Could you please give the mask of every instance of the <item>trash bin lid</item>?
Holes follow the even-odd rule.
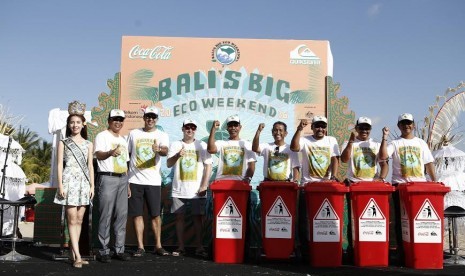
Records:
[[[362,181],[360,182],[356,182],[352,184],[349,188],[351,193],[352,192],[390,192],[390,193],[395,191],[395,187],[390,184],[390,183],[378,181]]]
[[[210,186],[211,191],[229,190],[241,191],[240,190],[246,191],[250,191],[252,188],[249,184],[243,181],[239,180],[216,180]]]
[[[398,185],[398,189],[405,190],[406,192],[425,193],[447,193],[451,191],[450,187],[445,186],[445,184],[440,182],[408,182],[406,183],[401,183]]]
[[[347,187],[342,183],[334,181],[324,181],[320,182],[308,182],[303,188],[305,192],[324,192],[341,193],[345,193],[349,192],[349,188]]]
[[[257,188],[258,190],[262,189],[273,188],[286,189],[297,190],[298,188],[298,184],[293,182],[285,181],[262,181]]]

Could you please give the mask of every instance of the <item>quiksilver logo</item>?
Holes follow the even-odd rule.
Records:
[[[290,64],[301,65],[301,64],[308,65],[317,65],[321,64],[321,61],[319,57],[304,44],[302,44],[297,46],[294,50],[290,51]]]
[[[171,52],[174,47],[170,46],[165,46],[161,45],[150,48],[144,48],[139,45],[135,45],[130,51],[128,55],[130,59],[140,59],[144,60],[148,59],[153,60],[167,60],[171,58]]]

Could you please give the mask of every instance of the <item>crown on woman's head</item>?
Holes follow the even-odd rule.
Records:
[[[78,102],[79,101],[74,101],[70,103],[69,102],[68,111],[70,115],[73,115],[85,115],[84,114],[86,110],[86,104]]]

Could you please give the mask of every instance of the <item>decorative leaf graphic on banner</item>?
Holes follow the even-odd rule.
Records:
[[[129,87],[130,89],[129,94],[131,99],[144,100],[149,100],[154,103],[158,102],[158,90],[156,87],[152,87],[148,85],[151,79],[153,78],[154,74],[152,71],[145,69],[141,69],[132,74],[129,79],[130,82]]]

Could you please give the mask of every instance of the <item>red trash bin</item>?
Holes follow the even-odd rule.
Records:
[[[306,184],[304,188],[307,208],[307,215],[309,226],[309,252],[311,265],[317,267],[333,267],[342,265],[342,232],[343,220],[344,196],[350,189],[343,184],[332,180],[325,182],[311,182]]]
[[[242,263],[244,259],[244,252],[245,240],[247,204],[249,195],[252,187],[247,183],[239,180],[219,180],[212,183],[210,187],[213,193],[213,209],[214,213],[213,232],[213,257],[215,262],[220,263]]]
[[[450,191],[450,187],[446,187],[443,183],[429,182],[410,182],[398,185],[400,196],[400,201],[402,228],[402,235],[405,259],[405,263],[407,267],[419,269],[443,269],[443,238],[444,228],[443,224],[444,214],[444,195]]]
[[[352,233],[354,252],[354,262],[356,266],[388,266],[389,262],[389,195],[396,190],[391,184],[382,182],[373,182],[366,181],[354,183],[350,186],[351,206]]]
[[[258,187],[261,205],[262,246],[267,259],[288,259],[294,250],[295,238],[295,227],[298,185],[292,182],[278,181],[263,181]]]

